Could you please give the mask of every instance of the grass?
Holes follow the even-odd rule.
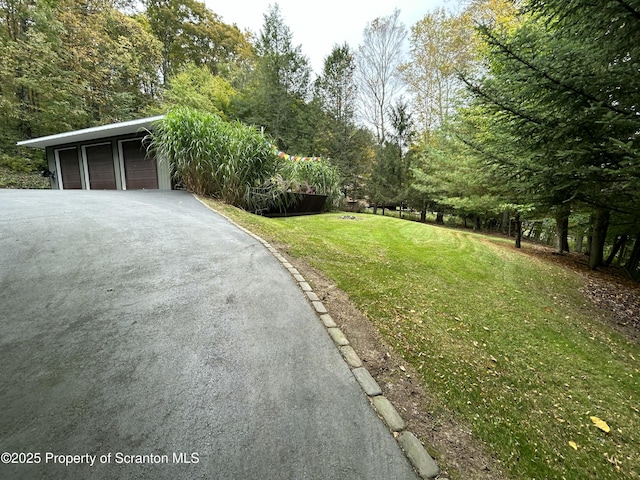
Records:
[[[640,347],[619,335],[598,318],[602,315],[581,294],[582,279],[576,274],[514,250],[506,240],[378,216],[356,214],[357,220],[340,219],[341,214],[273,219],[262,218],[216,203],[214,207],[268,240],[288,245],[289,253],[324,272],[344,290],[410,364],[419,370],[430,392],[436,396],[440,408],[446,409],[472,428],[473,434],[487,444],[514,478],[531,479],[640,478]],[[599,429],[590,419],[594,415],[611,426],[609,434]]]
[[[343,195],[340,190],[340,181],[338,169],[329,162],[322,159],[301,159],[293,161],[285,161],[281,163],[280,172],[283,177],[287,179],[291,179],[299,183],[305,183],[315,188],[318,194],[327,195],[326,204],[333,209],[337,209],[342,202]]]
[[[339,187],[339,177],[337,169],[325,161],[302,160],[294,162],[278,158],[271,146],[269,138],[260,130],[237,122],[227,122],[217,115],[188,108],[176,108],[155,124],[154,131],[150,134],[151,146],[160,160],[168,162],[174,179],[182,183],[190,191],[220,199],[227,203],[253,211],[282,204],[282,192],[274,192],[275,195],[256,198],[251,189],[262,188],[272,184],[277,175],[283,176],[286,182],[306,182],[315,188],[319,194],[328,195],[328,205],[338,206],[342,197]]]
[[[216,115],[187,108],[178,108],[168,114],[155,125],[155,131],[151,134],[152,146],[162,161],[168,161],[174,178],[183,182],[186,188],[199,194],[210,195],[235,205],[246,206],[249,201],[250,188],[260,186],[275,173],[278,159],[271,150],[267,138],[257,129],[243,125],[239,122],[226,122]]]

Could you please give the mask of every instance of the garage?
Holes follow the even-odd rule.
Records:
[[[115,169],[111,143],[102,143],[104,144],[85,146],[83,148],[83,152],[87,167],[89,184],[91,189],[102,190],[113,190],[117,189]]]
[[[80,166],[77,147],[70,148],[60,149],[56,151],[56,163],[60,172],[59,176],[60,180],[64,179],[64,184],[66,189],[83,189],[82,184]]]
[[[169,167],[147,151],[143,139],[163,115],[74,131],[18,142],[19,146],[31,148],[45,149],[52,189],[123,190],[156,189],[170,190],[172,185]]]
[[[158,189],[158,183],[157,164],[147,158],[147,152],[142,143],[134,139],[134,140],[120,141],[121,157],[123,161],[124,181],[128,190],[137,189]]]

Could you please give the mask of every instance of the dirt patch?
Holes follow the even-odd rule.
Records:
[[[435,408],[436,403],[417,373],[382,337],[376,328],[363,313],[359,311],[346,294],[318,271],[302,261],[288,255],[286,246],[272,243],[304,277],[324,304],[332,317],[346,336],[366,367],[379,384],[384,394],[394,405],[408,425],[407,429],[413,432],[422,442],[441,468],[440,478],[483,479],[499,480],[508,478],[502,471],[498,461],[471,435],[470,430],[446,413]]]

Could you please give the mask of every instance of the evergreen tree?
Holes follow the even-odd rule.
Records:
[[[480,81],[466,80],[486,121],[479,133],[484,137],[483,149],[510,177],[523,183],[530,199],[543,206],[555,207],[560,231],[564,230],[568,204],[587,206],[594,212],[590,264],[594,269],[602,263],[607,230],[611,210],[626,214],[628,225],[638,228],[640,166],[637,133],[640,129],[637,107],[640,96],[636,64],[639,57],[640,24],[637,20],[638,10],[632,4],[615,0],[596,5],[587,1],[578,0],[569,2],[529,2],[522,25],[511,33],[488,27],[480,28],[488,47],[488,73]]]
[[[413,122],[406,103],[400,100],[391,108],[390,118],[392,127],[384,144],[376,149],[376,161],[372,173],[368,191],[370,203],[379,204],[385,206],[395,206],[403,204],[408,198],[410,185],[411,157],[409,149],[413,135]]]
[[[237,116],[250,123],[262,126],[276,141],[281,149],[288,151],[293,148],[297,151],[312,147],[313,143],[308,136],[308,117],[306,113],[309,94],[311,70],[307,58],[302,54],[300,46],[293,47],[291,30],[284,22],[279,5],[270,6],[268,13],[264,15],[264,23],[256,43],[257,60],[251,83],[238,100],[236,107]],[[306,150],[306,154],[314,154]]]
[[[336,45],[329,56],[325,59],[324,66],[321,76],[317,79],[314,85],[314,93],[316,101],[320,104],[323,113],[322,120],[318,125],[323,155],[327,155],[340,170],[343,190],[352,197],[359,197],[362,183],[363,155],[355,121],[355,107],[357,91],[354,79],[355,63],[354,56],[347,43],[340,46]]]

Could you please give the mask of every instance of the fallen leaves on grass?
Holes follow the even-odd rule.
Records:
[[[621,470],[620,463],[619,459],[616,457],[607,453],[604,454],[604,455],[608,462],[612,464],[618,472]]]
[[[613,312],[618,322],[623,325],[629,325],[640,330],[640,299],[637,285],[631,285],[627,282],[616,281],[608,278],[604,280],[594,277],[588,280],[583,290],[586,296],[594,303]]]
[[[591,416],[590,418],[594,425],[598,428],[606,433],[610,433],[610,428],[606,422],[595,416]]]

